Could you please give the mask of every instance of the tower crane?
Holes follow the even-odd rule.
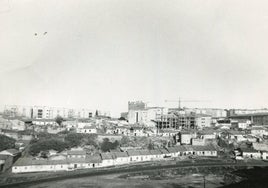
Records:
[[[178,104],[178,109],[181,110],[181,103],[183,102],[187,102],[185,103],[190,102],[208,102],[210,101],[202,100],[181,100],[180,96],[178,100],[165,100],[165,102],[177,102]]]

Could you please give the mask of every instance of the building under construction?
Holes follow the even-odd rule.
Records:
[[[195,120],[195,115],[193,114],[184,114],[174,113],[170,113],[166,115],[163,115],[155,120],[157,128],[160,129],[169,129],[171,128],[176,129],[193,129],[196,127]]]

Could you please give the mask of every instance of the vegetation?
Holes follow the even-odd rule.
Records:
[[[37,138],[32,139],[30,143],[31,144],[33,144],[39,141],[47,140],[52,139],[56,136],[55,135],[44,132],[41,132],[37,134],[36,137]]]
[[[34,156],[35,156],[41,152],[45,152],[52,149],[57,151],[60,152],[64,150],[67,146],[66,143],[60,140],[56,139],[50,139],[48,140],[40,140],[30,146],[29,151],[30,154]]]
[[[122,117],[121,117],[117,120],[126,121],[127,121],[126,118]]]
[[[74,147],[85,145],[92,145],[96,147],[97,147],[96,138],[97,140],[97,135],[95,134],[85,134],[73,133],[69,133],[65,138],[65,142],[66,142],[69,148]]]
[[[57,116],[55,119],[55,122],[59,124],[57,125],[61,125],[64,120],[61,116]]]
[[[63,140],[57,139],[55,139],[55,135],[47,133],[41,133],[37,135],[38,138],[33,139],[30,144],[31,144],[30,148],[29,149],[29,154],[34,156],[41,152],[41,156],[43,157],[47,156],[47,151],[51,149],[55,150],[60,152],[61,151],[65,149],[69,149],[73,147],[84,146],[92,146],[93,148],[97,148],[98,146],[96,139],[97,141],[97,135],[95,134],[84,134],[72,133],[68,133]]]
[[[0,144],[1,142],[0,147],[0,151],[12,148],[16,147],[15,146],[15,144],[16,140],[12,138],[8,137],[4,135],[0,135]]]
[[[119,142],[117,140],[114,142],[110,142],[108,138],[105,138],[101,144],[101,150],[104,152],[111,151],[109,150],[115,149],[119,146]]]

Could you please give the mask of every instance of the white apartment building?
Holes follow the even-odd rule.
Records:
[[[26,106],[12,105],[8,105],[10,106],[5,106],[4,111],[7,115],[12,116],[10,117],[23,116],[28,118],[39,119],[53,119],[57,117],[58,116],[60,116],[64,118],[90,118],[94,116],[94,111],[89,109],[83,109],[85,108],[80,109],[64,108],[57,107],[43,106]],[[108,112],[103,112],[103,114],[108,114]]]
[[[211,116],[207,115],[197,115],[197,118],[196,116],[195,121],[197,128],[202,129],[206,127],[211,127],[212,120]]]
[[[227,117],[227,110],[223,109],[213,108],[185,108],[187,109],[183,109],[187,112],[194,112],[196,114],[201,114],[210,115],[211,117],[218,118],[223,117]]]
[[[148,107],[148,108],[141,110],[137,109],[131,110],[129,110],[128,115],[128,120],[130,124],[139,123],[146,123],[144,124],[151,122],[153,120],[159,119],[162,115],[167,115],[168,113],[168,108],[158,107]]]

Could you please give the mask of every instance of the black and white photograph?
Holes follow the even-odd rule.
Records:
[[[268,1],[264,0],[251,1],[247,0],[0,0],[0,188],[237,188],[268,188]]]

